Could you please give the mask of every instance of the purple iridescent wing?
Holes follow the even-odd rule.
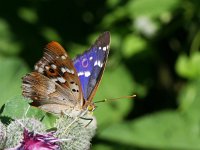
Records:
[[[105,68],[109,52],[110,40],[110,33],[108,32],[104,32],[104,33],[100,35],[96,41],[91,47],[90,49],[85,52],[81,55],[77,56],[73,61],[81,83],[84,99],[87,101],[91,101],[95,94],[97,89],[103,73]]]

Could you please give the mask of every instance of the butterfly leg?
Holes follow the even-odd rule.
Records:
[[[68,130],[70,127],[71,125],[72,127],[72,124],[76,122],[79,118],[80,117],[76,117],[65,129],[63,133],[60,135],[62,135],[66,134]]]
[[[82,117],[80,116],[84,116],[87,111],[88,110],[85,111],[81,113],[77,116],[75,118],[72,122],[68,125],[63,133],[65,134],[72,124],[73,124],[80,118]],[[66,115],[68,115],[64,113],[66,112],[62,112]]]
[[[84,126],[87,127],[93,120],[93,118],[89,118],[79,117],[84,120],[89,120],[89,122]]]
[[[78,117],[77,117],[67,126],[66,130],[74,123],[80,118]]]
[[[23,118],[26,118],[28,112],[30,108],[30,106],[29,104],[24,114]]]

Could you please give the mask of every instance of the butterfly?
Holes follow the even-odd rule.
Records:
[[[106,64],[108,58],[110,43],[110,34],[111,33],[107,32],[102,33],[91,47],[81,55],[79,55],[74,59],[72,60],[62,46],[58,42],[53,41],[46,45],[43,56],[35,65],[33,72],[29,73],[22,78],[22,94],[24,97],[34,100],[30,105],[35,106],[45,111],[56,114],[60,114],[65,113],[71,116],[77,116],[83,112],[91,112],[96,108],[92,100],[96,92],[102,77]]]

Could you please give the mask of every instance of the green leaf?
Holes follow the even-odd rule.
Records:
[[[51,129],[51,128],[55,127],[55,123],[57,118],[58,117],[54,115],[49,113],[46,113],[45,116],[42,121],[45,125],[47,129]]]
[[[0,77],[0,107],[8,100],[13,97],[18,96],[16,95],[21,95],[21,85],[22,81],[21,80],[22,76],[24,76],[28,71],[28,67],[19,59],[14,57],[8,58],[6,58],[0,57]]]
[[[113,8],[117,6],[120,2],[120,0],[109,0],[107,1],[106,2],[108,7]]]
[[[16,97],[6,103],[5,103],[3,111],[1,115],[2,116],[11,117],[9,118],[15,119],[30,118],[34,118],[40,120],[44,123],[47,128],[51,128],[54,127],[54,124],[56,120],[56,116],[55,116],[52,114],[47,113],[40,109],[36,107],[30,106],[29,103],[31,101],[27,99],[22,97],[23,96],[19,96],[17,97]]]
[[[149,38],[153,37],[157,32],[158,30],[159,27],[160,29],[160,24],[152,19],[148,17],[144,16],[139,16],[141,17],[137,17],[134,21],[133,28],[134,26],[134,31],[136,31]],[[144,42],[144,38],[140,38],[143,40]]]
[[[101,26],[104,28],[112,28],[112,25],[116,22],[127,17],[128,13],[126,8],[125,10],[125,7],[118,7],[116,8],[110,13],[106,15],[103,19],[101,23]]]
[[[200,90],[200,77],[199,79],[193,80],[188,83],[180,92],[178,97],[179,103],[179,109],[183,112],[188,115],[188,117],[192,120],[199,121],[200,119],[199,113],[200,103],[199,99],[200,95],[199,88]]]
[[[0,55],[2,54],[11,55],[15,55],[19,53],[21,49],[21,45],[18,41],[17,43],[15,37],[10,30],[10,27],[8,23],[4,20],[0,18],[0,40],[1,38],[0,43]]]
[[[3,112],[3,113],[0,115],[5,116],[15,119],[13,118],[22,118],[25,114],[25,113],[27,110],[29,106],[28,102],[25,102],[27,101],[21,99],[22,97],[21,98],[17,97],[19,98],[15,97],[17,98],[13,99],[6,103],[5,104]]]
[[[184,88],[182,88],[179,94],[178,100],[179,102],[179,108],[180,110],[186,112],[184,111],[188,111],[192,109],[192,111],[193,111],[195,107],[199,110],[200,104],[200,102],[198,105],[198,103],[194,105],[194,103],[199,102],[199,100],[198,100],[200,95],[199,93],[200,85],[200,81],[198,80],[194,80],[196,81],[192,81],[187,84]]]
[[[185,55],[185,54],[180,55],[176,63],[176,67],[175,65],[176,71],[180,76],[191,79],[199,78],[200,74],[200,69],[199,65],[200,61],[200,52],[196,51],[198,52],[194,51],[196,52],[192,53],[190,57]]]
[[[126,36],[124,40],[122,48],[122,52],[125,57],[130,57],[137,53],[141,52],[141,51],[145,50],[146,44],[146,43],[143,38],[141,38],[133,34],[130,34]]]
[[[103,78],[94,101],[102,100],[103,99],[107,98],[107,99],[111,98],[120,97],[126,95],[132,95],[135,87],[134,88],[134,83],[129,73],[124,66],[121,65],[116,68],[109,70],[107,69],[104,74]],[[110,101],[103,103],[99,103],[95,104],[99,107],[95,110],[95,116],[97,117],[98,125],[99,123],[101,127],[101,124],[107,125],[116,122],[120,121],[130,110],[132,106],[133,102],[133,100],[129,99],[120,99],[122,100]]]
[[[177,60],[175,68],[177,73],[181,76],[185,77],[189,77],[190,75],[190,71],[188,71],[188,67],[189,67],[188,63],[189,59],[185,54],[182,54],[182,56],[181,54]]]
[[[106,129],[98,135],[100,138],[110,140],[119,143],[141,147],[152,149],[199,149],[200,145],[199,141],[200,139],[198,130],[199,126],[199,122],[191,122],[183,115],[175,111],[167,111],[163,112],[160,112],[156,114],[143,117],[134,121],[115,124]]]
[[[106,145],[100,144],[94,144],[96,145],[92,146],[92,150],[113,150],[113,148]]]
[[[38,15],[37,15],[35,10],[30,8],[23,7],[19,9],[18,12],[19,17],[28,22],[32,24],[36,23],[38,20]]]
[[[154,17],[159,17],[164,14],[168,13],[178,6],[179,0],[136,0],[134,1],[129,1],[127,4],[127,9],[129,10],[130,16],[131,14],[134,18],[139,16]]]
[[[41,29],[41,30],[42,35],[47,39],[45,40],[52,41],[61,41],[61,37],[59,35],[56,30],[50,27],[45,27]]]
[[[44,117],[45,112],[44,112],[39,109],[34,107],[30,107],[29,102],[31,101],[26,99],[21,96],[18,96],[10,100],[6,103],[5,103],[3,111],[1,115],[2,116],[6,116],[14,119],[18,118],[22,118],[27,117],[41,119],[43,117]]]

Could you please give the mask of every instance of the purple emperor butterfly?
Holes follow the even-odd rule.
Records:
[[[94,44],[85,52],[81,55],[77,56],[74,60],[71,59],[64,49],[59,43],[55,42],[51,42],[45,47],[43,56],[35,65],[35,70],[22,78],[23,82],[22,87],[22,95],[33,100],[32,105],[41,108],[41,109],[51,113],[58,114],[65,113],[72,116],[76,116],[83,112],[91,112],[96,108],[92,100],[96,92],[104,71],[106,64],[109,52],[110,40],[110,32],[105,32],[100,35]]]

